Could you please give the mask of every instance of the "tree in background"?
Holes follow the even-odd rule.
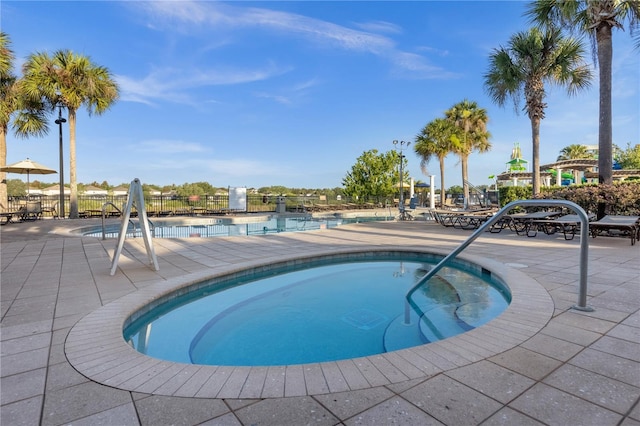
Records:
[[[13,196],[25,196],[27,192],[26,193],[27,186],[25,182],[19,179],[8,179],[6,182],[7,192]]]
[[[517,33],[509,39],[508,46],[495,49],[490,56],[490,65],[484,81],[485,89],[498,105],[503,106],[508,98],[512,98],[516,113],[518,113],[520,98],[524,94],[526,110],[531,123],[532,147],[533,196],[540,194],[540,124],[545,115],[545,84],[565,86],[570,95],[589,86],[591,78],[591,74],[583,59],[584,48],[580,42],[574,39],[562,37],[559,29],[549,29],[544,31],[534,28],[527,31]]]
[[[589,152],[585,145],[576,144],[572,144],[565,147],[560,151],[560,155],[557,157],[557,161],[567,160],[574,159],[594,159],[595,157],[593,153]]]
[[[288,194],[291,192],[289,188],[282,186],[270,186],[268,187],[262,187],[258,189],[259,192],[263,194],[269,194],[273,195]]]
[[[491,135],[487,130],[488,115],[485,109],[478,107],[477,102],[466,100],[458,103],[445,112],[446,119],[455,126],[455,130],[451,137],[453,148],[453,152],[460,157],[462,169],[463,192],[465,200],[469,200],[468,163],[468,159],[473,151],[477,151],[481,153],[488,151],[491,147],[489,140]]]
[[[16,136],[23,138],[30,136],[44,136],[48,131],[44,106],[38,99],[32,100],[25,98],[21,86],[21,82],[13,73],[14,53],[11,49],[9,36],[4,32],[0,32],[0,167],[6,166],[7,151],[6,138],[11,123]],[[0,172],[0,203],[7,207],[7,197],[8,191],[5,172]]]
[[[385,153],[380,153],[375,149],[365,152],[360,156],[342,181],[344,188],[344,193],[361,201],[365,201],[371,199],[378,201],[393,194],[395,190],[394,184],[398,181],[399,175],[398,168],[400,156],[397,152],[393,150]],[[407,160],[403,158],[405,165]]]
[[[586,146],[578,144],[573,144],[563,148],[560,152],[560,154],[557,158],[557,161],[567,160],[582,159],[593,159],[596,157],[591,153],[589,152]],[[579,183],[579,170],[573,169],[573,175],[574,183]]]
[[[78,218],[78,193],[76,167],[76,115],[79,108],[85,106],[89,115],[95,114],[99,115],[107,111],[118,98],[119,90],[108,69],[92,63],[89,57],[76,54],[68,50],[58,50],[51,55],[44,53],[36,53],[29,56],[23,68],[25,93],[28,98],[34,100],[41,100],[52,111],[59,106],[67,109],[69,124],[70,190],[70,218]]]
[[[640,170],[640,145],[636,144],[632,148],[631,143],[628,143],[626,149],[622,149],[614,145],[614,159],[622,169],[631,169]]]
[[[458,185],[454,185],[452,186],[446,190],[446,192],[452,195],[459,195],[463,194],[463,187],[462,187]]]
[[[424,174],[428,175],[426,165],[432,158],[437,157],[439,161],[441,190],[440,188],[440,202],[443,207],[445,203],[445,193],[444,189],[445,181],[444,177],[445,169],[444,161],[446,156],[450,153],[454,151],[454,146],[450,136],[456,131],[452,127],[452,123],[442,118],[437,118],[427,124],[415,138],[414,150],[421,159],[420,167]]]
[[[640,25],[640,2],[636,0],[537,0],[530,4],[526,13],[534,22],[543,27],[556,26],[568,28],[575,31],[588,34],[592,42],[599,69],[599,143],[598,170],[600,183],[609,184],[613,183],[613,169],[612,102],[611,98],[612,86],[612,61],[613,55],[612,32],[613,28],[625,29],[623,23],[627,20],[630,29],[637,29]],[[604,206],[599,206],[598,216],[602,217]]]

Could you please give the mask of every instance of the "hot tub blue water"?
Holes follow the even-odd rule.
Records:
[[[456,335],[477,327],[496,317],[509,305],[510,294],[504,285],[464,267],[445,268],[424,287],[415,292],[410,304],[404,296],[414,284],[436,262],[432,256],[403,253],[377,255],[373,253],[365,259],[347,261],[343,259],[302,269],[287,267],[199,286],[197,290],[174,297],[129,321],[124,330],[124,338],[140,352],[160,359],[197,364],[248,366],[283,365],[337,360],[372,355],[419,345]]]

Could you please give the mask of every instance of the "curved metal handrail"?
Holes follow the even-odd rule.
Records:
[[[106,211],[106,207],[110,205],[114,208],[122,215],[122,212],[114,203],[110,202],[106,202],[102,205],[101,210],[101,214],[102,234],[102,239],[105,240],[106,238],[105,223]]]
[[[101,210],[102,226],[102,239],[105,240],[106,238],[105,217],[106,219],[106,207],[110,205],[114,208],[119,212],[120,216],[122,216],[122,212],[114,203],[110,202],[105,202],[102,206]],[[155,226],[152,221],[147,219],[148,224],[149,223],[152,236],[155,237]],[[134,221],[130,217],[128,221],[133,228],[135,233],[136,226]]]
[[[588,253],[589,229],[589,220],[586,212],[578,205],[572,202],[565,200],[518,200],[510,203],[505,206],[481,226],[465,241],[436,265],[410,289],[406,296],[407,300],[416,308],[418,308],[411,301],[411,297],[415,291],[437,273],[449,260],[453,259],[484,232],[512,209],[519,206],[546,207],[559,206],[568,208],[574,211],[578,216],[581,223],[580,234],[581,238],[580,245],[580,264],[579,291],[578,304],[571,307],[577,310],[590,312],[594,309],[586,305],[587,289]]]

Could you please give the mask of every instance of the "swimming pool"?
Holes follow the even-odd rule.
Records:
[[[505,285],[491,277],[488,271],[460,264],[444,269],[408,302],[405,295],[418,279],[437,261],[438,257],[422,253],[398,252],[370,252],[313,259],[293,265],[287,264],[274,267],[264,267],[201,283],[167,296],[138,311],[127,320],[123,331],[124,339],[141,353],[164,360],[205,365],[254,366],[298,364],[339,360],[389,352],[440,340],[471,330],[493,319],[506,309],[510,301],[510,294]]]
[[[295,232],[333,228],[345,224],[393,220],[393,216],[365,216],[347,217],[329,216],[323,217],[301,216],[292,217],[273,215],[267,216],[261,215],[256,217],[244,216],[225,218],[204,218],[206,217],[150,219],[152,233],[155,238],[203,238],[227,236],[237,236],[260,235],[285,232]],[[102,237],[103,233],[101,225],[81,228],[78,232],[83,236]],[[117,238],[120,230],[120,224],[113,223],[105,226],[105,238]],[[141,232],[136,220],[132,220],[128,226],[127,237],[141,237]]]

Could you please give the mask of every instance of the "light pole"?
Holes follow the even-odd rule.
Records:
[[[64,186],[64,175],[63,168],[64,164],[63,155],[63,143],[62,128],[62,124],[66,122],[66,119],[62,117],[62,107],[63,106],[59,105],[59,117],[55,120],[55,124],[58,124],[59,128],[59,187],[60,191],[59,194],[58,217],[63,219],[65,216],[65,209]]]
[[[394,140],[393,142],[394,146],[399,147],[400,155],[400,170],[399,174],[400,182],[399,212],[399,220],[406,220],[407,217],[404,206],[403,181],[403,161],[404,157],[403,153],[403,149],[411,144],[411,142],[402,141]]]

